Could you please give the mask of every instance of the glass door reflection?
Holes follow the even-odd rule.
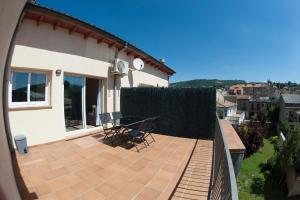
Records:
[[[83,117],[83,95],[84,79],[83,77],[75,76],[64,76],[64,102],[65,124],[66,130],[67,132],[82,129],[84,128]]]

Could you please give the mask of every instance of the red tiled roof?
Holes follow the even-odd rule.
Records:
[[[232,85],[230,88],[230,90],[233,90],[245,88],[264,88],[268,86],[265,84],[259,83],[255,83],[257,84],[242,84]]]

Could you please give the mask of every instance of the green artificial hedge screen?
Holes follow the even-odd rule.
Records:
[[[216,118],[216,92],[214,88],[121,88],[121,111],[123,115],[142,116],[150,117],[160,115],[160,117],[156,123],[156,132],[162,134],[183,137],[205,139],[210,139],[214,137],[215,124]]]

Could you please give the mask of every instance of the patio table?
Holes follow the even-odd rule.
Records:
[[[147,117],[137,116],[126,116],[116,120],[120,120],[120,124],[119,124],[115,126],[119,128],[117,129],[115,129],[113,135],[111,136],[111,140],[112,144],[114,142],[113,138],[116,138],[118,136],[124,136],[126,132],[127,132],[131,129],[135,129],[138,125],[146,119],[147,119]]]

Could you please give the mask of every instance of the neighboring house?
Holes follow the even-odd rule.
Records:
[[[216,92],[216,100],[217,102],[222,101],[224,101],[224,97],[227,95],[227,91],[222,89],[217,89]]]
[[[271,101],[269,98],[270,97],[263,97],[257,98],[255,99],[247,95],[239,95],[241,96],[237,96],[237,110],[241,112],[245,112],[245,118],[247,119],[251,119],[251,117],[255,116],[259,112],[264,109],[268,110],[274,105],[276,105],[276,102]]]
[[[257,99],[250,99],[249,102],[249,108],[248,110],[249,114],[249,118],[250,118],[255,115],[257,115],[257,113],[263,110],[268,110],[275,104],[268,98],[270,97],[261,97]]]
[[[279,118],[280,122],[288,122],[291,131],[298,127],[299,129],[300,127],[300,95],[296,94],[282,94],[280,100],[280,111]]]
[[[229,95],[224,99],[228,100],[236,98],[237,106],[237,110],[240,112],[244,112],[245,116],[244,117],[248,120],[259,112],[264,109],[269,110],[273,105],[276,106],[280,95],[280,91],[275,87],[274,86],[262,83],[254,83],[252,84],[242,84],[234,85],[230,87],[229,92],[232,95]]]
[[[256,83],[252,84],[240,84],[234,85],[229,88],[229,94],[232,95],[246,95],[250,96],[255,99],[261,97],[268,97],[270,93],[269,88],[270,87],[266,84],[259,83]]]
[[[237,98],[237,110],[242,111],[246,111],[244,112],[248,111],[249,106],[249,102],[251,97],[247,95],[238,95]]]
[[[229,121],[233,124],[242,124],[245,118],[245,113],[243,112],[238,112],[237,109],[237,105],[236,101],[234,102],[226,100],[228,96],[224,91],[217,90],[217,112],[220,119],[225,119]],[[230,94],[229,96],[231,96]]]
[[[243,86],[243,95],[248,95],[252,97],[253,99],[257,99],[261,97],[269,97],[269,86],[265,84],[246,84],[248,85]]]
[[[237,95],[226,95],[225,94],[224,99],[233,103],[237,103]]]
[[[217,111],[218,115],[221,119],[225,119],[228,116],[234,116],[232,115],[236,114],[237,108],[237,104],[226,100],[225,101],[226,91],[218,89],[216,92],[216,93]]]
[[[227,116],[225,119],[231,123],[231,124],[238,125],[242,124],[245,120],[245,112],[241,112],[237,111],[236,114],[235,114],[231,116]]]
[[[222,101],[224,102],[217,102],[217,110],[218,114],[221,119],[224,119],[229,116],[234,116],[236,114],[237,110],[237,104],[227,101]]]
[[[273,87],[270,87],[270,96],[269,96],[272,101],[280,102],[279,101],[280,97],[282,93],[282,91],[275,86],[271,86]]]
[[[151,86],[156,87],[168,87],[170,75],[176,73],[167,66],[141,50],[121,39],[101,29],[65,14],[33,4],[27,4],[23,18],[20,23],[16,37],[11,64],[9,86],[9,117],[12,136],[19,134],[26,135],[29,145],[35,145],[59,140],[76,135],[80,135],[99,130],[99,113],[116,111],[120,111],[120,88],[125,87]],[[122,75],[111,73],[117,59],[121,59],[122,64],[116,66],[124,69],[128,63],[129,71]],[[145,64],[143,70],[134,70],[132,61],[139,57]]]
[[[231,86],[228,91],[229,95],[243,95],[243,84],[238,84]]]
[[[271,85],[270,90],[270,99],[274,101],[279,101],[280,98],[282,94],[296,94],[300,95],[300,89],[297,87],[288,87],[286,86],[282,88],[281,89],[274,85]]]

